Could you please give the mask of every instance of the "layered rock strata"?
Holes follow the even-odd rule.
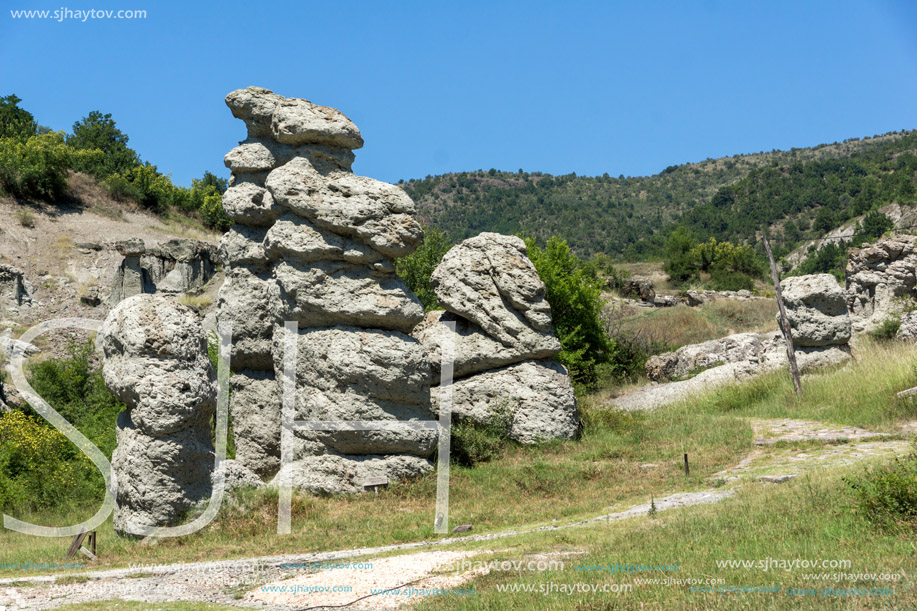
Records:
[[[288,99],[261,88],[251,87],[230,93],[225,100],[234,116],[246,122],[249,137],[224,157],[233,177],[222,203],[234,224],[221,242],[220,253],[227,275],[219,297],[219,318],[233,323],[231,406],[238,461],[267,480],[280,470],[281,375],[284,370],[284,321],[295,321],[299,327],[295,418],[300,421],[407,421],[432,419],[429,402],[430,370],[419,342],[407,335],[424,316],[420,303],[394,272],[393,258],[411,254],[424,240],[411,198],[395,186],[352,174],[353,151],[364,143],[357,127],[339,111],[300,99]],[[436,432],[404,429],[397,431],[297,431],[293,484],[319,492],[345,492],[359,489],[367,477],[404,477],[428,470]]]
[[[519,238],[493,233],[482,233],[455,246],[447,253],[432,275],[431,282],[438,300],[445,310],[430,312],[412,334],[421,341],[438,380],[444,340],[450,335],[454,352],[453,415],[485,423],[504,409],[511,415],[510,437],[526,444],[553,439],[570,439],[577,434],[579,420],[575,396],[566,369],[552,358],[562,349],[552,330],[550,306],[545,299],[545,286],[527,256],[524,242]],[[439,392],[436,387],[431,394],[434,410],[438,412]],[[450,332],[444,322],[455,323],[455,333]]]

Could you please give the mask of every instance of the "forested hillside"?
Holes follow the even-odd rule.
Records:
[[[904,131],[814,147],[728,157],[668,167],[658,174],[649,177],[550,175],[540,173],[488,171],[455,173],[405,182],[401,185],[415,199],[423,220],[446,231],[452,239],[459,240],[486,230],[508,233],[521,232],[545,240],[553,235],[562,235],[580,256],[600,252],[630,258],[659,254],[668,235],[676,225],[685,224],[702,240],[710,236],[742,243],[757,231],[792,218],[785,237],[797,243],[833,222],[840,222],[899,198],[913,199],[917,132]],[[781,251],[791,248],[781,237]],[[820,206],[831,212],[819,213]]]

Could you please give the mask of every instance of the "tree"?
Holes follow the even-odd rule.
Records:
[[[104,153],[104,157],[97,163],[74,166],[75,170],[94,175],[101,178],[105,178],[113,174],[123,174],[140,165],[139,155],[132,149],[127,146],[129,139],[117,126],[110,113],[104,115],[98,111],[91,111],[89,115],[73,125],[73,132],[67,139],[67,144],[76,149],[98,149]]]
[[[818,208],[812,228],[816,232],[822,234],[828,233],[830,231],[836,226],[836,219],[833,211],[829,208],[825,206]]]
[[[434,227],[424,226],[425,235],[423,245],[410,255],[397,259],[395,263],[396,271],[405,283],[423,304],[425,311],[438,309],[439,305],[430,283],[431,275],[446,253],[453,246],[444,232]]]
[[[32,114],[18,106],[21,99],[14,95],[0,97],[0,138],[10,138],[23,141],[39,133],[39,127]]]
[[[88,163],[97,162],[101,156],[100,151],[76,151],[65,145],[63,132],[51,132],[22,140],[14,138],[0,138],[0,189],[13,196],[28,199],[56,200],[64,196],[67,190],[68,168],[77,163]]]
[[[691,252],[695,248],[696,243],[693,237],[685,227],[680,226],[671,233],[665,245],[665,270],[673,282],[684,282],[697,276],[697,272]]]
[[[886,215],[874,210],[866,214],[857,228],[857,232],[865,240],[875,239],[880,237],[887,231],[894,227],[894,222]]]
[[[528,255],[546,288],[546,299],[551,307],[553,328],[563,348],[557,359],[567,367],[573,380],[587,386],[593,386],[598,378],[598,366],[605,364],[612,364],[616,346],[606,333],[601,313],[603,304],[601,297],[604,281],[596,276],[594,270],[583,264],[571,251],[566,241],[554,236],[549,239],[544,249],[538,248],[533,237],[526,240]]]

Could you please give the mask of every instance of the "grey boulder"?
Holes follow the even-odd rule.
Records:
[[[802,347],[815,347],[847,344],[851,336],[851,322],[848,313],[846,295],[832,275],[827,273],[785,278],[781,284],[787,315],[792,331],[794,345]]]
[[[576,436],[580,425],[575,395],[566,370],[559,362],[551,360],[524,362],[474,375],[454,382],[452,386],[452,416],[461,419],[465,418],[484,423],[504,411],[511,414],[512,420],[509,430],[510,439],[529,444],[558,439],[571,439]],[[438,415],[442,389],[438,388],[432,391],[431,397],[434,410]]]
[[[551,334],[532,334],[528,336],[531,341],[526,345],[519,343],[507,346],[491,337],[475,324],[451,312],[443,311],[434,311],[426,314],[423,321],[414,328],[412,335],[418,339],[423,346],[435,375],[440,375],[443,343],[451,336],[453,347],[453,375],[457,378],[527,360],[550,358],[557,355],[561,349],[559,341]],[[455,333],[449,330],[447,323],[455,323]]]

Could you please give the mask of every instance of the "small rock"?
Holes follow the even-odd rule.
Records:
[[[451,530],[452,533],[457,533],[468,532],[472,530],[473,526],[471,524],[468,524],[464,525],[457,526]]]
[[[784,474],[782,475],[761,476],[756,479],[759,481],[777,484],[784,483],[788,481],[797,477],[797,474]]]

